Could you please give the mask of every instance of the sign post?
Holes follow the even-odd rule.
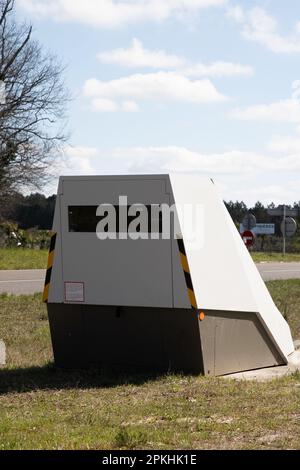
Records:
[[[291,209],[285,205],[281,205],[276,208],[272,209],[268,209],[268,213],[270,216],[283,217],[281,226],[281,230],[283,235],[283,254],[285,257],[286,251],[286,237],[293,236],[297,229],[297,224],[292,217],[297,217],[299,214],[299,210],[295,208]]]
[[[283,209],[283,256],[287,255],[286,254],[286,207],[284,204]]]

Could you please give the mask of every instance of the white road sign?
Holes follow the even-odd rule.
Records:
[[[274,235],[275,233],[275,224],[263,223],[258,223],[252,230],[252,232],[256,235],[264,235],[262,234],[270,235]],[[240,224],[240,233],[242,233],[247,229],[242,225],[244,224]]]
[[[256,221],[256,217],[252,214],[248,213],[244,218],[242,223],[246,231],[247,230],[251,230],[255,227],[257,222]]]
[[[297,229],[297,225],[296,221],[292,218],[291,217],[287,217],[285,220],[285,225],[283,220],[282,222],[281,227],[281,232],[284,233],[284,224],[285,226],[285,234],[287,237],[291,237],[296,233]]]

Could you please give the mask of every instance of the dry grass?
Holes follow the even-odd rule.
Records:
[[[257,449],[298,449],[300,445],[300,373],[267,383],[241,382],[227,379],[185,376],[110,375],[100,370],[76,371],[61,371],[53,367],[49,333],[45,307],[40,300],[40,296],[18,297],[1,296],[0,301],[0,337],[6,341],[8,352],[8,366],[0,370],[0,449]],[[270,284],[274,296],[287,301],[296,295],[296,300],[291,311],[294,331],[299,332],[300,316],[300,281],[277,281]]]
[[[300,253],[288,253],[284,256],[280,253],[270,253],[256,252],[252,252],[251,254],[253,259],[255,263],[264,262],[300,262]]]

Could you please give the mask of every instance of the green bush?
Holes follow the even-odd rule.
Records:
[[[39,230],[34,228],[26,230],[20,229],[16,223],[10,222],[4,222],[0,224],[0,247],[5,248],[13,248],[18,247],[36,249],[45,249],[49,248],[50,240],[50,236],[51,232],[47,230]]]

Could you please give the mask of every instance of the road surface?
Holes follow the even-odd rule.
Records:
[[[44,287],[45,271],[43,270],[29,270],[11,271],[0,271],[0,294],[6,293],[11,294],[22,295],[20,294],[28,295],[36,293],[42,292]]]
[[[256,265],[264,280],[266,281],[273,280],[277,280],[292,279],[296,278],[300,279],[300,263],[298,262],[282,263],[284,262],[271,263],[259,263]]]
[[[0,271],[0,294],[5,293],[20,295],[21,294],[30,294],[42,292],[44,287],[45,271],[43,270],[27,270],[25,271]],[[262,276],[265,281],[279,279],[277,280],[285,279],[300,278],[300,265],[299,261],[294,263],[261,263],[257,264],[257,267]]]

